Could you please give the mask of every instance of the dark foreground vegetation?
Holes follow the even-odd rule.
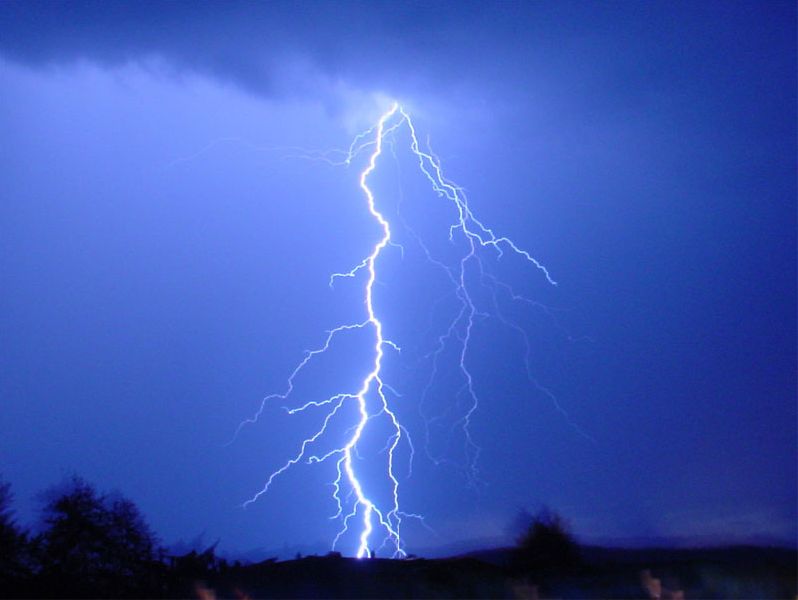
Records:
[[[26,598],[522,598],[796,598],[796,550],[746,547],[686,550],[621,550],[579,546],[557,514],[546,511],[527,518],[516,546],[447,559],[348,559],[336,553],[287,561],[268,560],[253,564],[230,563],[216,556],[213,547],[175,557],[162,549],[133,503],[117,495],[101,495],[83,480],[76,478],[44,495],[41,530],[35,534],[19,530],[9,511],[10,491],[7,484],[0,484],[0,596]]]

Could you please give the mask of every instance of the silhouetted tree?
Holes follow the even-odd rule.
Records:
[[[51,490],[47,495],[43,518],[45,529],[37,539],[43,594],[62,596],[135,596],[152,594],[159,570],[157,541],[134,504],[121,496],[104,496],[97,493],[93,487],[81,478],[73,477],[64,491]]]
[[[544,508],[533,516],[525,512],[518,516],[517,522],[527,522],[517,541],[517,545],[513,553],[512,564],[516,571],[536,574],[544,577],[549,574],[561,574],[571,571],[580,564],[579,546],[572,534],[566,521],[556,513]]]
[[[10,505],[13,498],[9,482],[0,481],[0,587],[15,592],[31,576],[31,559],[27,534],[18,527],[14,519],[12,510]]]

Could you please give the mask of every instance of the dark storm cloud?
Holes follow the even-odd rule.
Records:
[[[492,20],[492,45],[509,38],[501,33],[511,33],[513,17],[520,7],[510,4],[492,8],[489,15],[466,10],[459,16],[443,4],[424,5],[385,3],[191,3],[53,2],[45,3],[9,2],[0,7],[0,53],[25,65],[40,66],[86,60],[109,66],[150,58],[161,58],[174,67],[219,77],[259,93],[280,94],[292,92],[313,93],[318,80],[305,81],[306,71],[332,79],[356,79],[377,85],[396,84],[397,79],[449,80],[464,73],[450,73],[452,52],[456,49],[456,62],[467,61],[475,68],[480,51],[473,45],[484,37],[484,16]],[[372,68],[381,63],[391,74]]]
[[[241,5],[231,4],[222,5],[175,3],[107,3],[85,2],[27,3],[6,3],[0,13],[0,45],[4,54],[14,60],[32,66],[69,63],[80,60],[94,61],[102,65],[113,66],[147,58],[162,58],[178,68],[213,74],[261,92],[273,91],[276,86],[273,73],[279,61],[286,59],[287,45],[300,19],[279,7],[273,7],[267,12],[255,5],[246,12]]]
[[[334,107],[341,89],[382,92],[399,97],[433,94],[450,100],[463,97],[499,104],[520,97],[541,104],[579,103],[590,98],[590,109],[608,116],[622,108],[648,102],[653,95],[671,94],[704,96],[711,92],[700,85],[723,72],[722,77],[749,76],[745,58],[762,50],[758,47],[741,47],[740,29],[750,29],[752,37],[784,34],[779,24],[790,18],[790,3],[599,3],[354,2],[254,3],[234,2],[6,2],[0,5],[0,56],[31,66],[63,65],[83,60],[109,66],[150,60],[176,71],[208,75],[258,94],[274,96],[312,96]],[[740,54],[742,62],[718,62],[716,57]]]
[[[309,3],[178,2],[156,3],[112,2],[7,2],[0,6],[0,53],[17,62],[38,66],[86,60],[109,66],[158,57],[174,68],[215,76],[258,93],[281,95],[301,94],[324,95],[337,82],[401,94],[416,89],[448,94],[479,85],[481,93],[517,91],[530,82],[545,86],[550,79],[571,81],[570,89],[597,76],[624,83],[627,89],[659,64],[679,60],[680,43],[692,32],[711,33],[713,20],[723,16],[723,7],[700,6],[683,11],[679,35],[675,36],[667,19],[668,5],[646,4],[601,5],[589,3],[401,3],[389,2]],[[640,39],[649,41],[640,49]]]

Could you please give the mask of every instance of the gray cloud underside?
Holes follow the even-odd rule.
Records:
[[[11,2],[0,6],[0,52],[8,58],[32,67],[86,60],[109,66],[150,58],[161,58],[174,67],[210,75],[262,94],[312,93],[316,81],[302,81],[306,72],[334,79],[365,81],[372,85],[396,84],[398,80],[449,80],[462,64],[478,67],[483,44],[511,46],[518,19],[524,13],[519,5],[507,4],[484,15],[474,9],[459,16],[443,5],[383,3],[232,3]]]
[[[0,54],[11,60],[34,67],[85,60],[108,66],[155,58],[175,69],[209,75],[264,95],[322,95],[319,86],[342,81],[358,87],[400,93],[415,89],[452,92],[475,85],[504,94],[531,83],[545,86],[547,81],[588,81],[599,76],[606,82],[645,83],[646,73],[685,58],[687,33],[702,33],[699,39],[723,34],[723,24],[732,25],[747,16],[743,5],[705,6],[640,3],[613,4],[501,2],[496,4],[436,2],[264,3],[222,2],[20,2],[0,4]],[[788,5],[773,4],[774,17]]]

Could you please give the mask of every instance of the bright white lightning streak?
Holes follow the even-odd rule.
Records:
[[[333,541],[333,549],[349,529],[351,520],[360,514],[361,524],[356,557],[368,556],[371,550],[370,539],[376,527],[384,529],[385,536],[379,549],[391,543],[395,556],[405,556],[400,534],[402,517],[423,520],[423,516],[402,512],[399,505],[399,483],[394,471],[394,454],[403,439],[409,446],[411,470],[414,448],[407,431],[390,408],[385,391],[398,395],[381,377],[385,346],[399,351],[399,347],[383,336],[383,325],[375,312],[373,290],[377,275],[377,262],[383,250],[392,244],[390,223],[377,207],[374,195],[368,184],[368,178],[375,171],[385,137],[406,123],[410,136],[410,149],[418,160],[419,168],[437,194],[453,203],[458,218],[449,228],[449,240],[460,231],[468,244],[468,250],[459,262],[456,272],[432,258],[426,247],[419,240],[428,260],[445,269],[462,307],[434,351],[433,378],[437,369],[437,359],[449,339],[456,337],[460,340],[459,367],[465,382],[463,387],[471,399],[470,405],[456,424],[461,427],[470,450],[470,474],[475,478],[479,448],[470,435],[470,422],[479,405],[472,375],[466,363],[475,317],[479,314],[466,286],[466,273],[468,262],[478,260],[478,248],[493,248],[500,258],[508,249],[532,264],[543,273],[549,283],[557,285],[544,266],[509,238],[498,236],[473,215],[463,190],[445,179],[438,159],[432,153],[421,150],[414,125],[408,113],[395,102],[373,127],[355,137],[343,162],[334,164],[348,164],[363,151],[373,148],[365,168],[360,174],[359,185],[366,198],[369,212],[381,229],[382,235],[367,256],[350,271],[331,275],[330,286],[338,278],[354,278],[362,271],[366,270],[365,303],[367,318],[362,322],[340,326],[331,330],[322,346],[307,353],[291,374],[285,393],[266,396],[255,416],[241,423],[236,433],[244,426],[257,421],[269,399],[287,400],[294,390],[295,379],[313,358],[329,350],[336,337],[348,331],[370,328],[374,331],[374,363],[356,393],[337,393],[323,400],[311,400],[296,408],[285,410],[292,415],[311,408],[330,407],[318,430],[302,442],[296,455],[269,476],[261,490],[243,504],[248,506],[269,490],[275,479],[299,462],[319,463],[335,457],[337,477],[332,482],[337,511],[333,517],[342,519],[342,527]],[[387,474],[392,492],[391,505],[382,508],[367,494],[358,476],[354,460],[359,456],[357,446],[369,421],[382,415],[387,415],[393,429],[383,449],[387,454]],[[348,431],[349,438],[344,445],[321,455],[311,454],[310,449],[327,431],[329,425],[347,400],[356,403],[359,419]],[[369,414],[367,397],[374,393],[379,400],[379,411]],[[351,509],[344,516],[344,505],[353,494],[354,500]],[[342,499],[344,481],[349,486],[349,496]]]
[[[402,522],[398,514],[398,481],[393,473],[393,454],[403,434],[395,415],[389,408],[383,390],[383,383],[380,377],[382,364],[384,340],[382,324],[375,314],[373,303],[373,288],[376,277],[375,262],[382,251],[388,244],[391,237],[390,224],[376,208],[373,194],[367,184],[367,179],[376,167],[376,162],[382,151],[383,133],[385,122],[398,110],[398,105],[394,105],[389,112],[385,113],[378,122],[374,151],[365,170],[360,174],[360,186],[366,196],[370,213],[379,223],[383,231],[383,236],[377,243],[366,261],[368,276],[366,287],[366,305],[369,323],[375,328],[375,359],[373,369],[366,377],[357,395],[358,405],[361,417],[354,434],[344,447],[343,456],[338,465],[339,473],[342,462],[349,482],[356,495],[357,504],[363,507],[363,528],[357,553],[358,559],[369,552],[368,540],[372,530],[372,513],[377,512],[380,521],[387,530],[390,538],[395,539],[397,553],[401,551],[398,523]],[[382,410],[389,415],[395,429],[394,441],[389,450],[388,475],[393,484],[394,505],[389,515],[394,515],[396,527],[379,512],[373,502],[365,496],[352,464],[352,451],[359,440],[369,418],[365,397],[375,382],[376,390],[382,402]]]

